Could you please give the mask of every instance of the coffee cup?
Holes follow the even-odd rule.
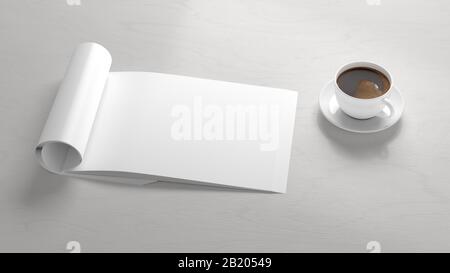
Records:
[[[381,66],[371,62],[361,61],[356,62],[352,62],[342,66],[336,73],[334,83],[335,92],[337,101],[342,111],[351,117],[358,119],[368,119],[374,117],[386,118],[394,115],[395,110],[389,98],[391,95],[393,87],[393,80],[391,75],[388,70]],[[386,106],[389,111],[385,111]]]

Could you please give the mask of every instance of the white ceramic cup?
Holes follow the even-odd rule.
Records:
[[[362,61],[358,61],[347,64],[341,67],[337,72],[335,76],[334,83],[337,102],[343,112],[352,117],[358,119],[368,119],[377,116],[384,118],[389,117],[394,115],[395,110],[389,98],[392,92],[393,86],[393,80],[391,74],[386,69],[379,65],[370,62]],[[390,83],[390,89],[382,95],[378,97],[367,99],[362,99],[350,96],[340,89],[337,83],[338,78],[344,71],[358,67],[362,67],[374,69],[384,74],[388,79]],[[387,106],[389,110],[387,114],[384,110]]]

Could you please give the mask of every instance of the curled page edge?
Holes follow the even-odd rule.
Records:
[[[106,48],[96,43],[82,43],[76,49],[73,55],[57,94],[35,151],[37,157],[40,163],[43,167],[51,172],[58,173],[62,173],[80,164],[82,160],[85,151],[101,100],[105,85],[107,81],[112,61],[112,57]]]

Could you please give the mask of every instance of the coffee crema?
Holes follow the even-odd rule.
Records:
[[[345,71],[340,74],[337,79],[337,83],[340,89],[347,94],[353,97],[363,99],[368,99],[375,98],[381,96],[387,92],[390,88],[391,84],[387,76],[381,72],[377,70],[371,68],[363,67],[355,67],[357,68],[352,68]]]

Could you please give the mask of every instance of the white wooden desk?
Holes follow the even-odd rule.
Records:
[[[383,251],[450,251],[450,5],[448,1],[389,0],[245,1],[207,1],[81,0],[81,5],[68,5],[65,0],[39,1],[2,0],[0,7],[0,251],[49,251],[64,252],[67,241],[80,241],[83,251],[149,251],[153,252],[232,251],[284,252],[289,251],[345,251],[366,252],[367,241],[379,241]],[[287,194],[265,194],[216,188],[162,183],[140,187],[95,182],[55,176],[42,169],[34,158],[33,150],[74,47],[83,41],[96,41],[109,49],[113,57],[112,71],[135,70],[162,72],[290,89],[300,92]],[[389,130],[368,136],[348,133],[334,127],[320,115],[317,102],[319,91],[341,64],[356,59],[369,59],[389,67],[406,100],[406,108],[401,122]]]

